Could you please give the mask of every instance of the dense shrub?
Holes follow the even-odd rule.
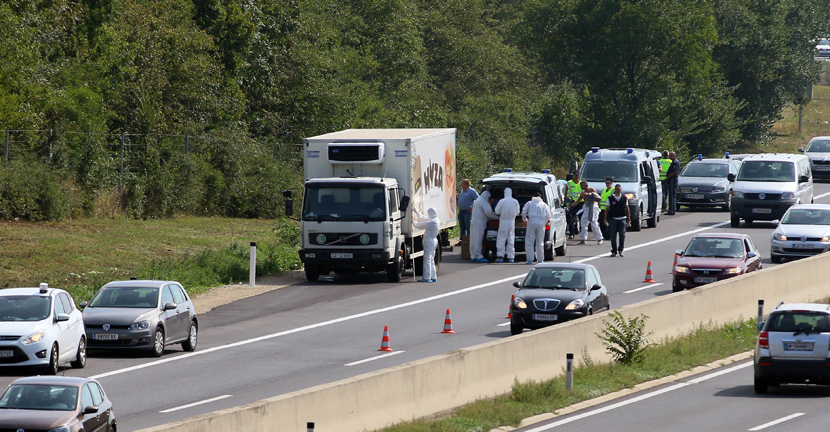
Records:
[[[31,160],[12,160],[6,169],[0,169],[0,219],[13,219],[17,218],[32,221],[54,221],[72,217],[83,204],[77,188],[73,181],[69,178],[39,162]]]

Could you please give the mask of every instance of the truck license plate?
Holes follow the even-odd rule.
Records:
[[[754,213],[764,214],[768,214],[771,213],[771,209],[765,208],[753,208],[752,211]]]
[[[353,258],[353,253],[331,253],[331,258],[344,259],[349,259]]]
[[[830,166],[815,166],[814,170],[815,169],[817,171],[826,171],[830,170]]]
[[[694,279],[695,283],[712,283],[717,281],[717,278],[713,277],[695,277]]]
[[[6,358],[13,357],[14,355],[14,351],[10,350],[0,350],[0,358]]]
[[[702,199],[705,197],[701,194],[686,194],[686,198],[689,199]]]
[[[118,334],[112,334],[108,333],[106,334],[94,334],[93,336],[95,340],[118,340]]]
[[[554,314],[533,314],[532,319],[538,321],[557,321],[558,317],[558,315]]]
[[[792,351],[812,351],[814,347],[814,343],[785,343],[785,350]]]
[[[810,244],[806,244],[794,243],[793,246],[793,248],[798,249],[812,249],[814,245]]]

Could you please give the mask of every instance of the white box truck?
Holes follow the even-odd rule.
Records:
[[[399,282],[405,270],[421,271],[423,230],[414,229],[410,205],[424,215],[431,206],[436,209],[441,223],[440,246],[449,245],[448,230],[456,225],[456,192],[455,129],[351,129],[304,139],[304,187],[302,208],[300,214],[301,248],[298,255],[304,264],[307,280],[312,281],[333,271],[337,273],[386,271],[390,281]],[[290,190],[286,192],[286,214],[294,214]],[[442,252],[439,246],[435,258],[438,270]]]

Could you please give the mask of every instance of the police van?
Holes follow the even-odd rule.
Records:
[[[602,149],[594,147],[586,155],[580,171],[580,179],[585,181],[600,193],[605,187],[605,178],[613,178],[613,185],[621,184],[623,194],[627,197],[631,215],[631,231],[639,231],[644,220],[649,228],[656,227],[662,212],[662,200],[663,192],[661,183],[659,179],[660,175],[659,161],[655,159],[662,155],[657,151],[633,148],[621,149]]]
[[[548,170],[544,170],[540,173],[534,172],[513,172],[511,168],[506,168],[505,172],[494,175],[481,181],[485,188],[497,202],[504,197],[504,188],[512,188],[512,196],[518,201],[520,209],[538,193],[542,195],[542,200],[550,207],[551,219],[545,230],[544,248],[545,254],[544,259],[548,261],[553,260],[554,254],[558,256],[565,256],[567,247],[566,226],[566,218],[562,195],[555,176]],[[484,243],[485,257],[489,256],[494,260],[499,220],[488,221]],[[520,214],[516,220],[514,245],[516,254],[525,252],[526,225]]]

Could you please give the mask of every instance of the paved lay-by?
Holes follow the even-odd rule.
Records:
[[[86,370],[66,370],[67,375],[91,376],[101,381],[118,410],[120,430],[133,430],[238,405],[509,336],[509,329],[502,326],[510,297],[516,290],[511,284],[525,275],[530,266],[519,265],[473,264],[461,261],[457,251],[444,254],[439,284],[415,284],[410,277],[399,283],[388,283],[386,274],[328,277],[314,283],[301,283],[217,308],[200,316],[198,351],[184,354],[178,346],[159,361],[131,353],[91,352]],[[610,295],[613,308],[671,293],[671,269],[675,250],[683,248],[694,233],[709,231],[747,233],[754,238],[767,268],[772,225],[760,223],[752,227],[730,228],[726,214],[718,211],[684,212],[662,217],[658,228],[628,235],[625,258],[610,258],[608,245],[569,247],[567,257],[557,257],[556,261],[591,262],[599,271]],[[391,345],[396,355],[378,354],[384,324],[389,326]],[[452,309],[454,335],[441,334],[446,308]],[[648,260],[653,264],[655,284],[642,283]],[[830,202],[821,195],[830,190],[828,185],[816,185],[816,202]],[[158,392],[162,388],[170,388],[171,383],[187,383],[174,391]],[[11,382],[13,377],[2,378],[3,385]]]

